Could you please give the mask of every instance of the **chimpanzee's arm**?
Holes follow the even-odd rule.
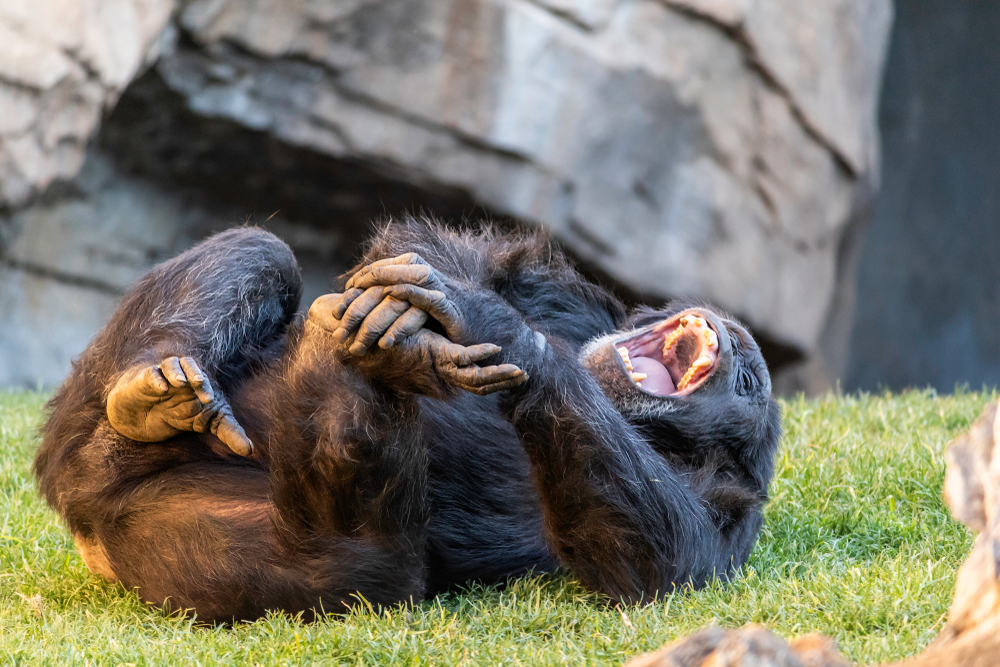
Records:
[[[464,344],[488,340],[502,347],[494,363],[516,365],[525,371],[530,380],[511,389],[503,403],[531,461],[539,488],[549,539],[558,557],[588,586],[615,598],[630,601],[647,600],[689,582],[702,583],[717,568],[721,535],[709,512],[681,475],[643,439],[613,406],[594,378],[578,361],[573,346],[532,330],[517,311],[494,292],[438,272],[416,255],[380,261],[358,272],[347,285],[361,292],[382,284],[388,294],[424,309],[443,326],[450,340]]]
[[[702,583],[710,573],[715,560],[716,530],[705,508],[678,473],[644,441],[613,407],[596,382],[576,361],[577,356],[554,340],[538,353],[518,355],[533,379],[523,387],[512,390],[505,401],[508,414],[535,468],[551,541],[558,556],[587,585],[611,596],[633,602],[671,591],[675,584]]]
[[[507,393],[502,403],[533,465],[550,542],[560,561],[571,569],[588,587],[627,602],[648,601],[678,585],[702,583],[711,576],[719,559],[720,535],[705,506],[681,474],[645,442],[613,406],[592,375],[578,364],[576,350],[558,339],[543,341],[540,336],[524,333],[508,341],[501,355],[506,362],[516,362],[532,379]],[[517,330],[517,322],[512,316],[506,329]]]

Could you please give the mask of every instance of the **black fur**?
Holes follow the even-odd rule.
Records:
[[[732,353],[703,387],[683,400],[651,397],[630,386],[608,356],[608,335],[661,320],[682,308],[631,314],[608,292],[582,279],[541,235],[450,231],[432,224],[407,221],[388,225],[372,242],[363,263],[415,251],[451,280],[454,300],[468,325],[462,345],[490,342],[503,346],[499,362],[515,363],[530,374],[529,382],[498,395],[479,397],[453,390],[401,353],[376,349],[358,360],[295,314],[301,290],[297,266],[289,248],[268,233],[245,228],[220,234],[153,270],[128,294],[110,323],[91,343],[53,399],[35,467],[41,491],[80,539],[100,542],[115,575],[149,601],[173,609],[193,609],[203,621],[259,618],[267,610],[335,612],[357,602],[356,593],[378,606],[424,597],[471,579],[490,582],[565,565],[589,588],[628,602],[647,601],[682,584],[700,585],[714,575],[726,577],[745,561],[759,531],[779,433],[779,417],[760,352],[742,328],[726,319]],[[226,396],[256,448],[248,460],[234,456],[211,434],[185,433],[158,444],[130,441],[111,428],[104,412],[108,394],[123,371],[173,355],[192,355]]]

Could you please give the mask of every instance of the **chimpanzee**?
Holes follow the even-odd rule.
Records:
[[[473,579],[487,583],[564,566],[587,588],[626,603],[649,601],[678,587],[727,577],[746,560],[759,532],[780,429],[778,408],[770,397],[770,378],[760,351],[744,327],[709,307],[640,308],[630,315],[610,292],[582,278],[541,233],[459,229],[407,218],[382,227],[339,293],[320,297],[305,316],[297,315],[302,280],[290,248],[266,231],[244,227],[219,234],[153,269],[130,290],[106,328],[95,337],[52,400],[35,466],[41,492],[67,523],[90,570],[136,589],[145,600],[213,623],[258,618],[270,609],[313,616],[343,610],[363,598],[377,607],[421,599]]]

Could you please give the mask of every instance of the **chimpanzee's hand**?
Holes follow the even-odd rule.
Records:
[[[423,328],[415,334],[404,339],[393,346],[394,354],[416,355],[429,360],[438,376],[447,384],[477,395],[485,395],[517,386],[528,380],[528,375],[515,364],[504,364],[481,367],[475,364],[501,352],[499,345],[481,344],[469,346],[459,345],[432,331]]]
[[[357,331],[355,339],[350,348],[352,355],[361,356],[377,341],[380,348],[388,349],[398,341],[419,331],[430,316],[440,322],[451,341],[466,341],[468,331],[462,314],[453,301],[454,283],[415,253],[408,253],[394,258],[379,260],[361,269],[350,278],[338,309],[334,314],[342,322],[341,329],[335,333],[341,343]]]
[[[247,456],[252,453],[253,446],[242,427],[234,418],[231,407],[221,392],[214,390],[208,378],[192,357],[168,357],[156,365],[133,367],[121,376],[109,394],[107,405],[108,419],[114,429],[126,437],[143,442],[161,442],[182,432],[213,433],[236,454]]]
[[[342,335],[345,330],[343,319],[336,316],[351,310],[343,305],[345,294],[331,294],[320,297],[311,306],[307,321],[333,334],[338,343],[344,346],[357,361],[351,363],[371,366],[375,374],[391,376],[397,373],[435,375],[446,384],[479,395],[485,395],[520,385],[528,379],[527,374],[513,363],[481,367],[475,364],[499,353],[502,349],[494,344],[461,345],[420,326],[428,319],[424,311],[394,297],[382,295],[380,288],[378,296],[382,300],[368,310],[368,314],[359,324],[352,326],[358,333]],[[379,344],[379,349],[367,355],[369,345],[388,331],[393,335],[392,345]],[[359,354],[357,345],[362,336],[366,337],[367,343]],[[409,384],[419,384],[411,376]],[[366,363],[362,364],[362,359],[370,356]],[[358,298],[350,306],[358,304]]]

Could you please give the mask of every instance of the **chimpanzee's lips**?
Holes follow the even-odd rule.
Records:
[[[660,396],[679,396],[691,393],[704,383],[714,370],[719,359],[719,344],[718,333],[710,322],[696,311],[686,311],[660,323],[630,338],[618,341],[615,345],[632,382],[645,391]]]

